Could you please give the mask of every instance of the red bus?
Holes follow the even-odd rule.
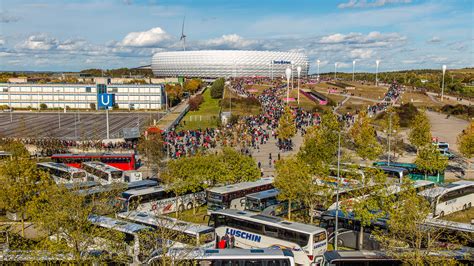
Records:
[[[73,167],[80,168],[82,162],[91,161],[99,161],[109,165],[120,169],[125,171],[130,170],[136,170],[137,166],[135,156],[136,155],[132,153],[122,154],[100,153],[81,153],[79,154],[53,154],[51,157],[52,160],[59,163],[64,163],[68,165]]]

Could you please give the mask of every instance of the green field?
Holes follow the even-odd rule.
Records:
[[[189,111],[182,120],[179,126],[178,125],[178,130],[189,130],[201,128],[216,128],[218,125],[220,107],[219,104],[220,99],[213,99],[210,94],[210,89],[206,89],[203,94],[204,100],[197,111]]]

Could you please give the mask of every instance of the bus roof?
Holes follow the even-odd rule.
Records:
[[[140,196],[152,193],[157,192],[165,191],[166,189],[162,186],[151,186],[149,187],[139,187],[127,190],[122,193],[123,196],[126,197],[136,196]]]
[[[70,173],[86,172],[82,169],[80,169],[66,165],[67,164],[52,162],[39,162],[41,163],[37,163],[37,165],[55,169],[63,171]]]
[[[54,154],[50,157],[52,158],[69,157],[130,157],[134,155],[133,153],[66,153],[62,154]]]
[[[408,163],[394,162],[390,162],[390,166],[397,167],[407,168],[411,169],[415,169],[417,168],[416,164],[412,163]],[[372,164],[375,166],[389,166],[387,161],[379,161]]]
[[[279,190],[277,189],[269,189],[271,190],[267,190],[250,194],[246,195],[247,198],[251,198],[259,200],[268,198],[275,197],[279,194]]]
[[[107,228],[112,229],[114,229],[121,232],[131,234],[137,233],[143,230],[150,230],[151,228],[147,226],[130,222],[109,217],[92,214],[88,216],[88,220],[94,224]]]
[[[187,222],[173,218],[169,217],[162,216],[158,216],[143,212],[132,211],[128,212],[122,212],[117,214],[118,217],[142,224],[145,224],[151,226],[164,227],[170,229],[185,232],[183,233],[193,234],[195,235],[199,233],[204,232],[214,231],[214,228],[204,225]]]
[[[440,228],[447,229],[469,233],[474,233],[474,224],[462,223],[450,221],[439,219],[426,219],[424,223],[426,225],[432,227],[436,227]]]
[[[348,251],[344,251],[338,250],[340,251],[328,251],[324,253],[325,260],[331,263],[337,261],[343,261],[347,260],[352,262],[355,261],[385,261],[383,260],[392,261],[397,260],[388,256],[384,252],[378,251],[370,251],[366,250],[354,251],[346,250]]]
[[[262,185],[271,184],[273,183],[274,179],[270,177],[265,177],[267,178],[262,178],[258,180],[251,182],[242,182],[240,183],[223,186],[210,188],[208,191],[214,193],[222,194],[234,192],[245,189],[247,189]]]
[[[474,186],[474,181],[461,180],[463,181],[458,181],[441,185],[440,186],[425,190],[420,192],[419,195],[430,198],[435,198],[443,194],[448,192],[466,187]]]
[[[393,171],[402,172],[407,170],[407,169],[402,167],[388,166],[376,166],[376,168],[386,171]]]
[[[234,209],[225,209],[223,210],[213,211],[212,214],[221,214],[244,220],[257,222],[262,224],[269,225],[286,229],[290,229],[294,231],[313,234],[326,231],[323,228],[312,225],[294,222],[287,221],[279,217],[270,216],[248,212],[243,211]]]
[[[123,172],[121,169],[111,166],[101,162],[95,161],[91,161],[87,162],[84,162],[83,164],[88,166],[99,170],[108,173],[118,171]]]
[[[158,181],[156,180],[149,179],[146,179],[142,180],[134,181],[127,183],[127,189],[129,189],[129,190],[138,188],[143,187],[149,187],[156,186],[158,185]]]
[[[271,248],[261,249],[236,249],[196,249],[186,252],[185,256],[191,259],[209,259],[213,258],[220,259],[244,259],[248,258],[253,259],[260,259],[280,257],[293,257],[294,255],[292,251],[288,249]],[[175,253],[180,254],[182,253],[180,249],[172,249],[169,253]]]
[[[4,151],[0,151],[0,156],[12,156],[12,153]]]

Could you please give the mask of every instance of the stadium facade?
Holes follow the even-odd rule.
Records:
[[[100,106],[99,101],[101,94],[109,94],[113,95],[113,101],[118,108],[127,109],[162,109],[165,103],[164,84],[146,84],[140,85],[118,84],[45,84],[25,83],[21,84],[7,83],[0,83],[0,105],[16,108],[26,108],[39,109],[41,104],[45,104],[49,108],[60,108],[89,109],[94,105],[98,108]]]
[[[307,76],[309,67],[308,57],[302,53],[295,52],[261,51],[225,50],[201,50],[199,51],[184,51],[162,52],[154,54],[151,67],[155,76],[160,77],[178,77],[176,76],[208,78],[225,77],[281,77],[285,76],[285,71],[288,67],[292,69],[294,77],[297,77],[297,67],[301,66],[301,77]]]

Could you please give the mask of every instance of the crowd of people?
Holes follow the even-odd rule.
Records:
[[[191,155],[195,155],[199,151],[208,150],[212,148],[215,148],[217,144],[216,137],[218,130],[213,128],[205,128],[207,129],[190,130],[180,131],[172,130],[165,132],[162,134],[164,145],[164,150],[170,158],[178,158],[184,156]]]
[[[402,87],[401,85],[396,83],[392,83],[384,96],[383,100],[380,102],[375,104],[368,107],[367,111],[369,115],[375,115],[380,112],[384,111],[395,102],[397,101],[401,93]]]

